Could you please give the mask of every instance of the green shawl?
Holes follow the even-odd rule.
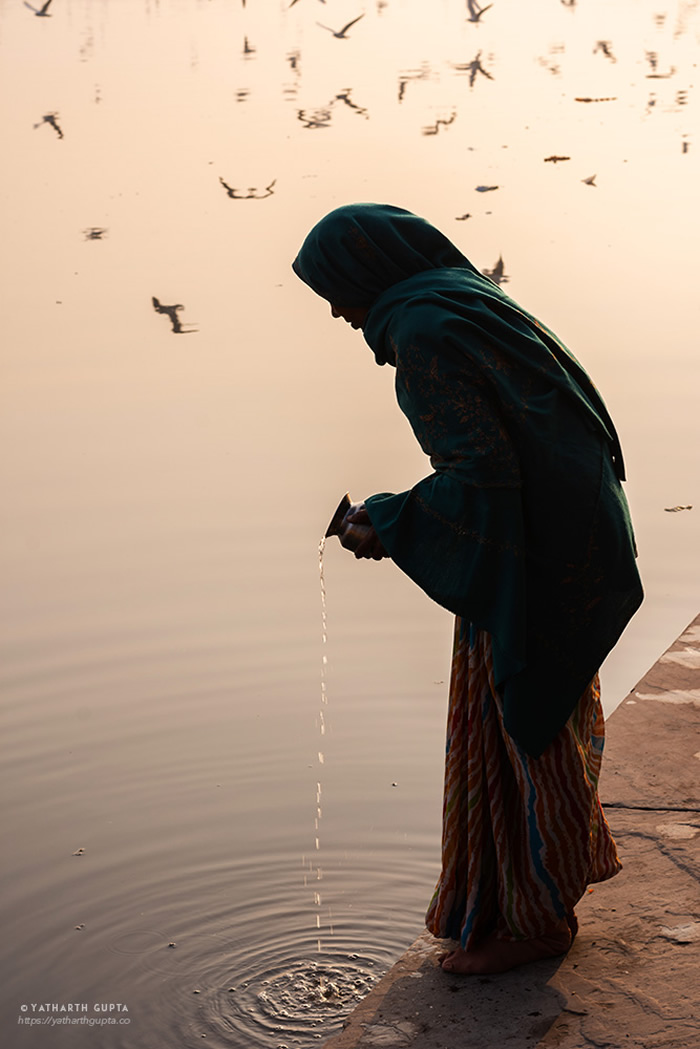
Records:
[[[340,306],[370,305],[363,332],[379,363],[396,367],[396,396],[435,472],[404,493],[374,495],[364,501],[375,529],[392,560],[436,602],[492,634],[495,682],[502,695],[507,732],[530,754],[537,757],[558,732],[643,599],[629,510],[619,481],[625,478],[620,443],[603,401],[583,369],[556,337],[481,273],[437,230],[411,213],[383,205],[351,205],[332,212],[309,233],[293,268],[321,296]]]

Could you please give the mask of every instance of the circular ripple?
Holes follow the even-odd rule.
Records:
[[[210,1046],[281,1049],[302,1049],[314,1046],[340,1028],[345,1017],[367,994],[384,971],[374,959],[358,955],[324,952],[309,960],[280,956],[259,973],[256,968],[263,960],[259,956],[245,972],[238,966],[235,983],[221,983],[220,968],[215,964],[209,973],[200,972],[196,1003],[196,1018],[190,1029],[206,1036]]]
[[[129,955],[143,955],[151,952],[163,944],[164,937],[160,932],[153,930],[137,930],[121,934],[109,944],[109,948],[115,953]]]

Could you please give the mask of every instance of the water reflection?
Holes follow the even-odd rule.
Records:
[[[365,572],[339,550],[328,551],[328,705],[318,701],[319,621],[316,541],[337,490],[402,491],[430,469],[408,439],[386,373],[297,286],[288,266],[310,226],[329,208],[352,199],[395,200],[443,226],[478,266],[555,324],[597,377],[624,434],[632,504],[649,598],[638,628],[604,673],[604,694],[612,707],[697,611],[697,448],[694,253],[698,238],[695,68],[698,4],[600,0],[552,5],[544,21],[513,0],[468,6],[401,0],[340,9],[311,0],[270,5],[219,0],[160,0],[53,4],[39,31],[15,0],[0,0],[0,107],[7,127],[0,188],[13,207],[5,235],[7,293],[13,298],[3,350],[3,542],[3,772],[7,778],[3,990],[13,1003],[84,993],[106,1001],[119,986],[143,1025],[108,1044],[168,1049],[204,1034],[215,1049],[311,1045],[339,1024],[344,1007],[418,934],[438,862],[444,706],[451,624],[398,574]],[[144,314],[149,289],[186,289],[202,323],[196,353],[168,336],[190,332],[182,303],[151,297],[158,321]],[[70,1049],[72,1038],[57,1028],[51,1049]],[[39,1038],[24,1030],[25,1049],[39,1049]]]
[[[612,50],[612,45],[610,41],[599,40],[593,49],[593,54],[600,53],[602,54],[612,62],[616,64],[617,60]]]
[[[646,79],[667,79],[673,76],[676,72],[675,67],[671,66],[666,72],[660,72],[658,66],[658,56],[656,52],[646,52],[645,57],[651,69],[651,72],[646,74]]]
[[[490,80],[495,79],[483,66],[481,62],[481,52],[480,50],[471,62],[463,64],[453,64],[453,68],[459,73],[469,73],[469,84],[470,88],[474,86],[478,73]]]
[[[448,118],[438,118],[435,123],[422,129],[422,135],[437,135],[442,127],[447,127],[453,123],[457,115],[456,111],[453,111]]]
[[[249,187],[246,191],[239,190],[227,184],[222,177],[219,177],[219,181],[226,191],[229,198],[234,199],[244,199],[248,200],[253,199],[260,200],[272,196],[274,192],[274,188],[277,180],[273,178],[272,182],[261,190],[256,187]]]
[[[181,304],[169,305],[161,304],[157,297],[153,296],[152,299],[153,308],[157,313],[166,315],[170,320],[173,333],[178,334],[196,333],[197,329],[190,326],[184,327],[179,317],[179,312],[186,308]]]
[[[407,71],[400,75],[398,83],[398,102],[403,102],[408,84],[412,81],[426,80],[430,75],[430,67],[425,63],[420,69]]]
[[[297,110],[297,118],[303,125],[307,129],[321,129],[330,127],[331,116],[331,112],[329,108],[324,108],[308,111],[304,109]]]
[[[364,107],[354,102],[351,98],[351,89],[344,89],[336,94],[326,105],[311,110],[303,109],[297,110],[297,118],[306,129],[330,128],[333,108],[339,102],[349,108],[359,116],[369,119],[369,111]]]
[[[332,106],[334,102],[339,101],[343,103],[358,114],[366,118],[369,118],[368,110],[352,101],[350,97],[351,89],[344,89],[336,95],[331,104]]]
[[[34,124],[32,128],[36,129],[40,127],[45,123],[51,126],[56,132],[59,138],[63,139],[64,135],[58,123],[58,113],[46,113],[39,122]]]
[[[485,268],[481,271],[490,278],[498,285],[508,282],[510,278],[505,274],[504,267],[504,261],[501,255],[492,269]]]

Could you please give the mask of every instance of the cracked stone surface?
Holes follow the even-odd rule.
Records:
[[[424,932],[349,1017],[345,1029],[325,1042],[324,1049],[624,1049],[700,1049],[700,803],[700,619],[699,615],[615,711],[609,722],[600,793],[625,867],[615,879],[592,887],[577,907],[580,933],[567,957],[539,962],[499,976],[461,977],[441,972],[436,957],[446,946]]]

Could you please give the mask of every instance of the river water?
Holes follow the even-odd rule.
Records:
[[[403,490],[430,471],[394,401],[390,369],[377,369],[366,346],[291,274],[290,262],[309,227],[331,207],[353,200],[380,200],[408,207],[438,225],[484,270],[502,260],[506,290],[559,333],[594,376],[622,433],[647,602],[603,670],[608,713],[698,611],[698,333],[698,0],[497,0],[480,15],[458,0],[328,0],[53,0],[43,16],[19,0],[0,0],[3,243],[2,530],[3,1039],[11,1047],[105,1046],[307,1047],[319,1044],[419,932],[438,869],[444,719],[451,621],[389,563],[358,563],[330,539],[325,550],[326,642],[319,586],[318,541],[341,495]]]

